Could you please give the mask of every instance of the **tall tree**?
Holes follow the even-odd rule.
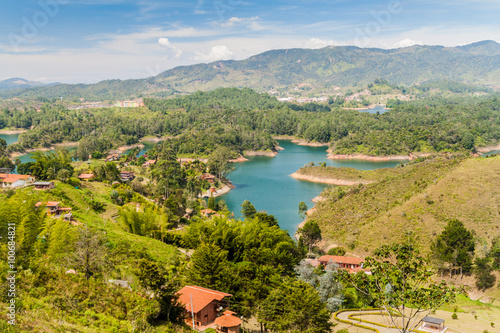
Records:
[[[454,219],[450,220],[442,232],[431,245],[431,250],[435,258],[439,261],[448,263],[462,268],[464,272],[470,272],[472,268],[473,256],[475,249],[474,235],[458,220]]]
[[[308,208],[304,201],[300,202],[298,207],[299,211],[299,215],[300,215],[302,219],[304,219],[306,215],[306,213],[308,209]]]
[[[70,261],[74,264],[76,269],[83,271],[87,280],[92,276],[102,272],[105,268],[107,263],[108,249],[105,245],[105,238],[100,234],[92,231],[87,228],[83,228],[80,232],[78,239],[75,245],[75,251],[70,258]]]
[[[290,279],[286,279],[279,287],[271,291],[267,298],[262,302],[257,313],[258,321],[264,324],[266,329],[273,332],[282,333],[323,333],[332,331],[332,324],[330,321],[330,313],[326,308],[325,304],[321,301],[319,295],[313,287],[304,281]]]
[[[354,286],[360,292],[373,298],[378,306],[385,310],[391,321],[392,325],[396,327],[399,332],[404,333],[412,332],[420,323],[423,314],[427,314],[446,303],[453,303],[458,293],[462,291],[446,284],[446,282],[436,283],[431,280],[433,272],[427,268],[427,262],[412,245],[404,244],[395,244],[391,245],[385,245],[375,251],[374,257],[365,258],[364,268],[371,270],[371,276],[363,273],[351,274],[346,271],[341,271],[342,279],[346,284]]]
[[[251,219],[256,216],[257,211],[255,207],[254,207],[249,200],[245,200],[242,204],[241,206],[242,208],[241,212],[245,218],[247,218]]]
[[[215,174],[219,178],[226,178],[229,173],[233,170],[232,164],[228,160],[232,158],[234,154],[229,148],[223,146],[219,146],[209,155],[208,160],[208,165],[211,173]]]
[[[310,253],[312,249],[318,242],[320,242],[322,238],[322,237],[320,228],[316,221],[312,220],[308,220],[303,226],[303,227],[298,229],[297,233],[299,234],[301,238],[303,243],[308,246],[308,249]]]

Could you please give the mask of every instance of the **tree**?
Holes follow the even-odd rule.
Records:
[[[208,160],[208,165],[211,173],[216,174],[219,179],[226,178],[229,173],[233,170],[232,164],[228,160],[232,158],[234,154],[229,148],[223,146],[219,146],[209,155]]]
[[[69,170],[65,169],[61,169],[57,174],[57,179],[61,181],[62,182],[66,182],[71,176],[71,172]]]
[[[492,274],[493,268],[490,263],[491,259],[487,257],[485,258],[476,258],[475,263],[475,269],[474,269],[476,280],[476,285],[478,289],[484,291],[489,288],[493,287],[496,281],[496,277]]]
[[[346,252],[346,250],[342,247],[335,247],[330,249],[329,249],[327,253],[329,255],[340,256],[344,256]]]
[[[431,245],[431,250],[438,261],[445,262],[462,268],[464,272],[468,272],[472,269],[473,257],[475,246],[474,237],[473,233],[464,227],[463,223],[455,219],[449,221],[447,225],[442,232]]]
[[[330,321],[330,312],[326,309],[325,304],[321,302],[319,295],[313,287],[304,281],[296,280],[288,278],[278,287],[272,290],[265,300],[261,304],[258,310],[257,315],[258,321],[264,324],[266,329],[273,332],[315,333],[332,332],[332,324]]]
[[[325,303],[327,309],[332,312],[337,311],[342,303],[344,298],[342,291],[342,285],[339,281],[337,271],[338,267],[335,263],[331,263],[325,267],[325,271],[323,271],[316,269],[310,264],[303,259],[294,269],[297,274],[298,279],[308,283],[315,288],[319,295],[321,302]]]
[[[227,257],[227,251],[223,250],[218,246],[211,243],[204,243],[198,247],[190,259],[192,263],[188,271],[188,275],[192,283],[203,287],[214,289],[225,289],[225,282],[228,277],[228,272],[227,268],[229,264]]]
[[[108,249],[104,243],[104,238],[101,234],[90,231],[88,228],[83,228],[80,232],[78,239],[75,245],[75,251],[70,259],[70,261],[74,264],[76,269],[84,272],[87,280],[92,276],[103,271],[107,263]]]
[[[299,215],[300,215],[302,219],[304,219],[306,215],[306,213],[308,209],[307,205],[303,201],[299,203]]]
[[[319,226],[316,221],[312,220],[308,220],[303,226],[303,227],[298,229],[297,234],[299,234],[304,244],[308,246],[308,249],[310,253],[312,249],[322,238],[321,231],[321,230]]]
[[[371,271],[371,276],[361,272],[357,274],[351,274],[344,270],[340,273],[345,284],[352,285],[360,292],[373,298],[376,304],[387,312],[393,326],[397,327],[398,331],[404,333],[411,332],[421,323],[422,314],[427,314],[446,303],[453,303],[458,293],[463,291],[450,286],[446,282],[434,283],[431,278],[434,273],[428,269],[427,262],[411,244],[393,244],[383,246],[376,250],[373,257],[366,258],[363,267]]]
[[[257,211],[253,205],[249,200],[245,200],[242,204],[241,206],[242,208],[241,212],[245,218],[247,218],[251,219],[256,216]]]

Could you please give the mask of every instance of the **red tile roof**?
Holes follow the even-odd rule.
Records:
[[[90,179],[94,177],[95,175],[91,173],[86,173],[79,175],[78,178],[81,179]]]
[[[196,313],[200,311],[208,305],[215,300],[220,301],[224,298],[232,296],[233,295],[209,289],[197,286],[187,286],[178,291],[179,297],[179,302],[184,305],[186,310],[191,312],[192,309],[194,313]],[[191,295],[192,297],[192,301],[193,309],[191,307]]]
[[[225,311],[223,315],[215,319],[215,324],[221,327],[225,327],[226,328],[238,326],[242,323],[241,319],[233,315],[235,313],[231,311]]]
[[[47,202],[38,202],[34,205],[37,207],[44,205],[45,206],[52,206],[52,207],[56,206],[60,204],[60,202],[54,202],[51,201]]]
[[[6,183],[13,183],[19,180],[25,180],[33,177],[29,175],[7,174],[2,173],[1,175],[0,173],[0,181]]]
[[[328,263],[329,261],[339,264],[348,264],[361,265],[361,263],[365,261],[364,260],[359,258],[342,256],[324,255],[325,256],[321,256],[318,260],[323,263],[324,262]]]

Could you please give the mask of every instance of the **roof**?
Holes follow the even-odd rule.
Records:
[[[89,179],[95,176],[93,175],[95,174],[89,173],[90,174],[85,173],[80,175],[79,174],[78,178],[83,179]]]
[[[324,255],[325,256],[321,256],[318,260],[321,262],[330,262],[330,261],[338,264],[342,263],[343,264],[350,264],[361,265],[361,263],[365,261],[364,260],[359,258],[342,256]]]
[[[217,212],[211,209],[204,209],[200,211],[201,213],[206,214],[210,214],[215,213]]]
[[[223,315],[215,319],[215,324],[221,327],[233,327],[238,326],[242,323],[241,319],[233,315],[235,313],[231,311],[225,311]]]
[[[209,289],[197,286],[187,286],[178,291],[179,297],[179,302],[184,305],[187,311],[192,311],[196,313],[200,311],[208,305],[215,300],[220,301],[224,298],[232,296],[233,295]],[[192,308],[191,310],[191,295],[192,297]]]
[[[36,185],[47,186],[51,186],[49,185],[53,184],[53,182],[36,182],[34,183],[35,187]]]
[[[54,202],[48,201],[50,202],[38,202],[34,205],[37,207],[45,205],[46,206],[56,206],[60,204],[60,202]]]
[[[6,174],[2,173],[1,175],[0,173],[0,180],[5,183],[13,183],[19,180],[26,180],[30,178],[32,178],[32,176],[28,175],[10,174]]]
[[[427,316],[421,321],[426,322],[439,325],[443,323],[446,320],[437,318]]]
[[[316,259],[305,259],[305,263],[306,262],[312,266],[316,268],[320,265],[320,261]]]

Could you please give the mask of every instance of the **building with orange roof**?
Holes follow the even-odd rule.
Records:
[[[179,301],[185,308],[187,315],[186,323],[191,327],[193,324],[193,315],[194,317],[194,323],[195,329],[199,329],[200,327],[205,326],[214,322],[221,310],[225,308],[228,304],[225,304],[226,298],[231,297],[231,294],[221,292],[197,286],[185,286],[178,292],[179,296]]]
[[[214,322],[216,324],[217,330],[218,332],[231,333],[240,333],[240,326],[242,322],[242,320],[236,316],[234,312],[227,310],[221,315],[222,316],[216,318]]]
[[[89,181],[94,179],[95,177],[96,176],[92,173],[84,173],[82,174],[81,174],[77,177],[81,180]]]
[[[8,174],[4,173],[0,173],[0,187],[7,188],[5,187],[15,188],[25,186],[33,183],[35,179],[34,177],[30,175]]]
[[[343,256],[325,255],[319,258],[318,260],[324,267],[331,263],[334,263],[339,266],[340,269],[346,269],[351,273],[355,273],[360,271],[364,271],[362,264],[364,260],[359,258]]]
[[[64,219],[70,221],[72,218],[72,208],[62,207],[60,207],[60,202],[55,202],[49,201],[47,202],[38,202],[34,205],[37,207],[46,207],[48,216],[54,216],[52,217],[57,218],[63,216]]]

